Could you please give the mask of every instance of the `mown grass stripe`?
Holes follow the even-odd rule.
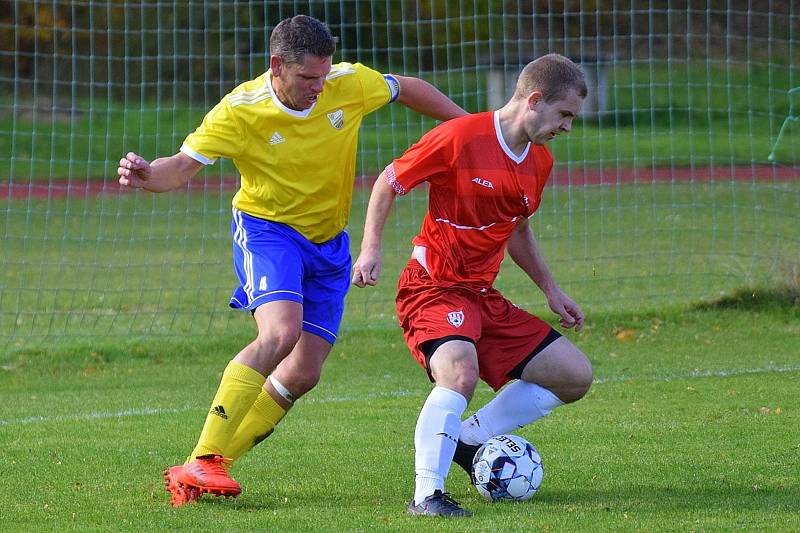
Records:
[[[202,405],[191,405],[187,404],[181,407],[164,408],[154,407],[146,407],[112,412],[100,411],[67,415],[47,416],[32,416],[21,418],[0,420],[0,427],[7,426],[19,426],[37,423],[54,423],[81,420],[91,420],[181,413],[202,409]],[[611,376],[593,380],[595,385],[635,380],[644,381],[667,382],[682,379],[715,378],[726,378],[747,375],[800,372],[800,366],[787,366],[781,367],[767,366],[756,368],[747,368],[723,371],[694,371],[682,374],[675,373],[652,377],[641,377],[625,375]],[[302,403],[318,404],[335,403],[354,401],[362,401],[383,398],[392,398],[411,397],[416,395],[423,396],[417,391],[402,389],[394,391],[377,392],[350,396],[332,396],[317,398],[309,398]]]

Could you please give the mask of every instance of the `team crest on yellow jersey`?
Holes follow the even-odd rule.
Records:
[[[344,126],[344,114],[342,108],[335,111],[327,114],[327,117],[334,128],[338,130]]]

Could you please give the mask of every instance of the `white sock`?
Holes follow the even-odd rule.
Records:
[[[459,438],[466,444],[481,445],[494,436],[514,431],[531,423],[545,416],[563,403],[554,393],[538,385],[518,379],[504,388],[488,403],[481,408],[474,414],[463,421]]]
[[[461,416],[467,405],[467,400],[460,393],[437,385],[429,395],[419,415],[415,432],[415,459],[416,485],[413,503],[418,504],[437,490],[444,491],[444,480],[448,473],[454,454],[459,434]]]

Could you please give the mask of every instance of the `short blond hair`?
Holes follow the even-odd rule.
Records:
[[[515,99],[528,97],[533,92],[539,90],[542,94],[543,100],[547,102],[565,98],[568,91],[573,88],[581,98],[585,98],[587,94],[587,87],[584,74],[578,65],[563,55],[552,53],[543,56],[527,64],[520,73],[514,95]]]

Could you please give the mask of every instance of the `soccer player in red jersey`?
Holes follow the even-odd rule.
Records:
[[[569,131],[588,91],[581,70],[566,57],[551,53],[528,64],[520,74],[514,95],[502,109],[453,119],[434,128],[385,169],[376,182],[369,203],[360,255],[354,265],[353,283],[360,287],[377,284],[381,266],[380,238],[394,199],[425,181],[429,184],[429,207],[419,234],[413,240],[413,255],[400,277],[396,302],[399,321],[411,353],[435,384],[420,413],[415,430],[416,490],[407,512],[418,515],[472,516],[444,491],[444,482],[453,460],[469,472],[476,449],[493,436],[516,430],[585,395],[592,382],[592,366],[584,354],[545,321],[515,306],[492,287],[506,251],[544,293],[550,309],[559,315],[561,327],[580,329],[585,319],[582,310],[556,283],[542,256],[528,220],[537,209],[554,161],[546,141]],[[480,377],[499,393],[462,423],[461,417]]]

